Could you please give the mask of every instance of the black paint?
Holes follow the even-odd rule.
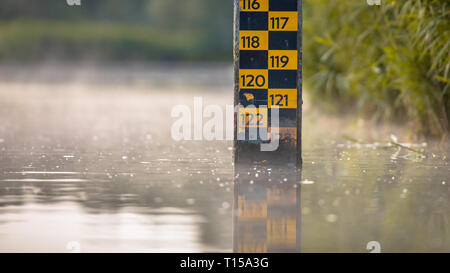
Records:
[[[298,0],[269,0],[269,10],[272,11],[297,11],[298,9]]]
[[[266,50],[241,50],[240,53],[240,69],[268,69],[268,51]]]
[[[297,70],[269,70],[269,89],[297,89]]]
[[[297,35],[297,31],[270,31],[269,34],[269,50],[297,50],[297,42],[298,38]]]
[[[240,30],[267,30],[268,28],[268,12],[241,12],[240,15]]]

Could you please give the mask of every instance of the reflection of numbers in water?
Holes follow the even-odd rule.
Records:
[[[267,202],[250,201],[239,195],[238,200],[238,218],[243,219],[254,219],[256,218],[263,219],[267,217]]]
[[[277,218],[272,218],[268,219],[267,226],[267,232],[268,240],[270,244],[286,245],[295,244],[296,242],[296,226],[297,226],[295,217],[279,217]]]
[[[71,241],[67,243],[66,249],[72,253],[81,253],[81,244],[79,242],[75,241]]]
[[[241,253],[266,253],[267,251],[267,244],[264,242],[259,242],[255,240],[253,240],[245,241],[243,240],[238,243],[238,252]]]
[[[381,244],[379,242],[375,241],[370,241],[372,242],[367,243],[366,249],[371,251],[369,252],[371,253],[381,253]]]

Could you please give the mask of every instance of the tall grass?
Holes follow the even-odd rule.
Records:
[[[336,111],[343,111],[356,107],[361,115],[374,117],[378,120],[394,120],[408,125],[416,132],[424,135],[445,136],[449,133],[450,123],[450,4],[447,0],[382,0],[382,6],[368,6],[365,0],[336,1],[324,0],[304,0],[304,64],[305,81],[315,100]]]

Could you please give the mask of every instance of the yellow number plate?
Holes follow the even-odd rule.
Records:
[[[242,69],[240,70],[239,71],[239,87],[242,89],[267,89],[268,87],[268,70],[260,70],[246,69]]]
[[[267,107],[271,108],[277,106],[280,108],[297,108],[297,90],[295,89],[269,89],[268,94],[268,102],[269,106]]]
[[[296,12],[269,12],[269,30],[272,31],[297,31],[298,29],[298,13]]]
[[[268,31],[240,31],[240,35],[239,46],[240,50],[268,50]]]
[[[242,133],[246,131],[244,129],[254,127],[252,128],[259,127],[267,127],[268,123],[268,109],[266,108],[240,108],[239,111],[239,115],[238,119],[239,125],[239,133]]]
[[[269,9],[269,0],[240,0],[239,2],[241,11],[268,11]]]
[[[268,66],[270,70],[297,70],[298,66],[298,58],[297,51],[293,50],[271,50],[269,51],[268,60]]]

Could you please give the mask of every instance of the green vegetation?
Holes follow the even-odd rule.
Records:
[[[12,60],[41,60],[45,58],[59,58],[75,60],[83,59],[96,60],[198,60],[219,60],[226,55],[225,49],[216,48],[209,45],[207,33],[193,30],[173,30],[169,32],[149,26],[121,23],[80,21],[18,20],[17,21],[0,24],[0,59]]]
[[[52,58],[75,60],[86,59],[93,60],[141,60],[175,60],[179,61],[190,60],[230,60],[232,56],[232,46],[233,2],[218,0],[135,0],[131,1],[109,0],[82,1],[82,7],[69,7],[65,1],[43,0],[30,2],[29,0],[1,0],[0,5],[0,60],[38,61],[43,59]]]
[[[383,0],[381,6],[368,6],[365,1],[305,0],[304,51],[304,76],[308,91],[311,91],[313,99],[336,111],[354,110],[356,107],[362,115],[374,117],[379,120],[392,120],[409,124],[414,131],[426,135],[444,136],[448,134],[450,125],[450,3],[446,0],[432,0],[428,1],[414,0],[401,1]]]

